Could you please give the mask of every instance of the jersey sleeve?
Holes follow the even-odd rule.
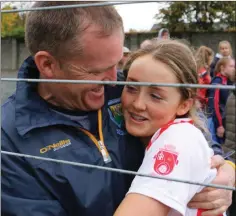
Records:
[[[181,179],[189,181],[195,181],[202,182],[207,178],[210,168],[210,154],[207,153],[210,149],[204,137],[199,130],[192,125],[186,127],[186,123],[185,125],[173,125],[156,140],[152,141],[150,148],[146,151],[144,159],[139,171],[141,173],[149,174],[161,178],[163,177]],[[154,178],[136,176],[133,181],[128,193],[138,193],[152,198],[168,206],[175,211],[179,212],[180,214],[185,215],[187,204],[195,194],[200,190],[201,186]],[[198,144],[202,141],[201,145]]]

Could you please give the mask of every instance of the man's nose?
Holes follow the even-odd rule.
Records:
[[[115,66],[111,68],[105,72],[105,76],[103,80],[106,81],[117,81],[117,71],[116,66]]]

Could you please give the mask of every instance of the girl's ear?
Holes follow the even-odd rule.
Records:
[[[177,116],[183,116],[188,113],[191,108],[192,108],[194,100],[191,98],[188,99],[182,102],[179,106],[177,110]]]

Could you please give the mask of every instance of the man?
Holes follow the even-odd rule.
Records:
[[[91,164],[137,171],[142,161],[144,149],[137,139],[128,135],[123,127],[121,109],[119,100],[122,88],[90,84],[34,83],[18,82],[16,91],[2,107],[2,126],[1,138],[2,150],[7,151]],[[27,17],[25,38],[27,46],[33,57],[26,58],[18,73],[18,78],[95,80],[116,80],[116,66],[122,57],[122,49],[124,41],[123,25],[122,20],[113,7],[93,7],[87,8],[66,9],[30,12]],[[92,216],[100,214],[111,216],[124,197],[131,183],[133,176],[54,163],[24,158],[2,155],[2,212],[4,216],[50,215],[63,216],[72,216],[76,215]],[[207,209],[213,209],[215,216],[224,211],[230,205],[231,193],[226,191],[211,189],[211,192],[200,193],[192,202],[192,206]],[[234,172],[230,165],[222,163],[214,183],[231,184],[228,179],[232,177]],[[38,2],[33,6],[38,7],[72,4],[77,2]]]

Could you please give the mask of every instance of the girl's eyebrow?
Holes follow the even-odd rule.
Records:
[[[165,92],[166,90],[157,86],[151,86],[148,88],[152,88],[151,89],[160,91]],[[128,76],[127,81],[136,82],[140,82],[138,80],[134,78],[129,77]]]
[[[160,91],[165,92],[166,90],[160,87],[156,86],[150,86],[151,89]]]

